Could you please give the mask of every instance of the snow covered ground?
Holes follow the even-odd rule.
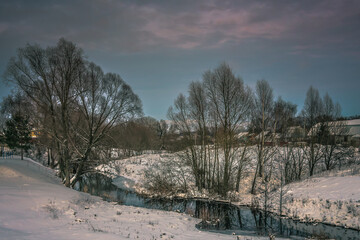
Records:
[[[322,222],[340,226],[348,227],[360,230],[360,175],[351,175],[347,176],[315,177],[304,181],[290,184],[284,187],[283,206],[282,213],[292,218],[310,222]],[[279,190],[271,194],[271,210],[275,212],[279,212],[279,202],[280,192]]]
[[[0,160],[0,239],[137,239],[236,239],[235,236],[200,231],[194,227],[200,220],[181,213],[169,212],[118,205],[114,203],[103,202],[100,198],[65,188],[55,176],[53,171],[39,164],[28,159],[24,162],[16,158],[11,160]],[[343,226],[360,229],[360,165],[355,165],[350,168],[319,175],[303,181],[290,184],[284,187],[283,203],[283,214],[289,217],[306,221],[323,222]],[[113,162],[110,166],[99,166],[103,170],[113,177],[122,176],[115,179],[115,183],[122,187],[134,190],[138,192],[145,191],[145,171],[149,169],[156,169],[159,163],[174,161],[175,155],[166,154],[147,154]],[[279,189],[270,194],[269,210],[279,213],[279,193]],[[238,204],[250,204],[251,200],[245,192],[234,196],[239,200]],[[261,207],[264,197],[258,194],[257,198]],[[239,239],[257,239],[259,238],[246,236]]]
[[[15,159],[8,160],[0,160],[0,239],[19,240],[24,239],[28,240],[57,239],[82,239],[86,240],[97,239],[208,239],[236,239],[236,236],[200,231],[194,227],[200,220],[181,213],[169,212],[125,206],[103,201],[99,198],[64,187],[54,175],[52,171],[31,161]],[[239,237],[239,239],[259,239],[255,237]]]
[[[137,156],[130,157],[122,160],[112,161],[108,164],[101,165],[97,167],[97,171],[98,170],[110,177],[114,178],[114,184],[121,188],[136,191],[134,192],[149,194],[148,190],[146,187],[148,183],[146,176],[146,171],[150,171],[155,172],[159,171],[165,167],[163,166],[170,164],[174,167],[173,170],[180,169],[189,168],[183,165],[176,167],[175,163],[176,164],[179,159],[176,154],[166,153],[161,154],[145,154]],[[191,177],[187,173],[188,182],[190,185],[189,192],[192,192],[191,196],[201,196],[200,193],[194,192],[195,190]],[[190,169],[183,170],[189,173]],[[124,178],[119,178],[120,175]]]
[[[283,190],[283,207],[282,214],[292,218],[307,221],[323,222],[335,225],[349,227],[360,230],[360,165],[355,164],[347,169],[339,171],[326,172],[306,180],[286,185]],[[125,180],[115,178],[115,184],[121,187],[126,187],[137,192],[146,192],[146,181],[145,174],[146,170],[157,171],[160,164],[176,160],[176,154],[171,154],[146,154],[112,162],[108,165],[102,165],[98,169],[113,177],[121,175]],[[241,193],[231,193],[232,201],[240,205],[250,205],[255,199],[263,208],[264,196],[258,195],[254,198],[249,192],[251,181],[251,177],[242,180],[243,188]],[[279,202],[280,190],[270,193],[270,202],[268,209],[279,214]],[[209,197],[206,193],[200,193],[196,191],[196,188],[190,189],[190,193],[186,196]]]

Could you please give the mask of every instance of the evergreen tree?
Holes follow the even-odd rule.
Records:
[[[21,152],[21,158],[23,161],[23,152],[29,149],[30,148],[31,132],[29,128],[29,123],[28,119],[21,115],[22,114],[17,113],[10,119],[5,123],[5,127],[4,131],[5,135],[5,141],[6,143],[11,149],[20,148]]]
[[[5,136],[3,132],[0,132],[0,147],[1,145],[0,152],[0,156],[3,156],[4,150]]]

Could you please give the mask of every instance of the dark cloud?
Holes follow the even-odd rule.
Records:
[[[289,39],[301,42],[308,42],[316,40],[346,42],[354,36],[359,36],[359,3],[355,1],[254,1],[250,2],[246,1],[187,1],[158,1],[104,1],[92,0],[90,1],[11,1],[2,3],[0,13],[0,34],[10,34],[20,37],[25,36],[27,39],[48,42],[63,36],[81,43],[84,47],[103,48],[108,48],[126,52],[141,51],[165,46],[183,49],[220,47],[228,41],[234,41],[241,42],[244,38]]]
[[[118,72],[130,80],[132,85],[144,95],[145,113],[165,117],[166,108],[171,104],[174,92],[185,91],[188,83],[201,77],[202,72],[222,61],[228,61],[236,71],[252,84],[259,78],[267,78],[278,90],[278,94],[287,95],[298,103],[311,83],[327,90],[344,89],[338,79],[344,76],[341,81],[350,88],[360,88],[359,78],[360,60],[360,1],[349,1],[326,0],[314,1],[230,1],[226,0],[182,1],[142,1],[138,0],[118,1],[114,0],[60,1],[50,0],[42,1],[10,0],[0,2],[0,72],[4,71],[7,60],[15,54],[16,48],[35,42],[45,46],[54,45],[61,36],[73,41],[83,48],[90,59],[103,66],[105,70]],[[359,106],[344,107],[346,114],[360,113]],[[167,98],[155,99],[162,89],[171,93]],[[360,101],[360,97],[353,92],[354,100]],[[295,85],[302,93],[290,89]],[[333,91],[340,101],[341,94]],[[0,94],[4,95],[6,90],[3,86]],[[177,89],[170,91],[172,87]]]

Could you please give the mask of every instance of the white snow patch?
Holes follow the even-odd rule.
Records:
[[[88,240],[103,239],[111,240],[116,239],[197,239],[231,239],[235,240],[236,236],[200,231],[194,227],[200,220],[181,213],[169,212],[125,206],[103,201],[99,198],[64,187],[59,181],[55,181],[36,165],[17,159],[9,161],[0,160],[1,173],[7,174],[0,174],[0,238],[10,240],[27,239],[25,240],[70,239]],[[254,236],[247,239],[260,239]]]

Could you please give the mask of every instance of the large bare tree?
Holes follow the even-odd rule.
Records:
[[[10,60],[6,73],[6,78],[16,84],[37,106],[39,110],[35,112],[43,121],[41,132],[51,138],[50,142],[54,143],[57,153],[61,174],[66,186],[71,186],[71,174],[75,172],[74,182],[83,171],[85,162],[89,159],[90,151],[111,128],[117,122],[124,119],[129,115],[141,112],[141,102],[126,83],[116,74],[103,74],[100,68],[95,65],[86,61],[83,55],[83,51],[73,43],[60,38],[56,46],[44,49],[38,45],[28,45],[18,50],[18,55]]]
[[[169,107],[169,118],[173,120],[179,130],[188,141],[188,147],[185,152],[196,180],[196,184],[199,189],[205,188],[214,190],[224,196],[234,187],[231,181],[232,174],[237,161],[236,161],[238,142],[236,135],[244,122],[247,120],[252,104],[252,94],[250,89],[245,86],[241,78],[235,76],[231,69],[227,64],[224,63],[215,69],[207,71],[203,74],[203,82],[192,82],[189,87],[189,97],[180,94],[174,103],[174,107]],[[213,146],[211,149],[208,143],[213,141]]]
[[[222,174],[223,178],[221,182],[221,193],[224,197],[231,188],[230,183],[231,174],[235,161],[237,141],[235,136],[241,126],[248,118],[253,103],[252,100],[252,93],[249,87],[246,86],[241,78],[235,76],[231,68],[226,63],[222,63],[219,67],[212,71],[208,71],[203,75],[203,79],[209,100],[210,111],[214,114],[209,114],[213,117],[220,132],[220,137],[218,142],[223,156],[223,165]]]
[[[48,115],[51,120],[51,124],[49,129],[42,129],[56,139],[58,151],[60,153],[60,167],[63,178],[64,177],[66,186],[70,186],[70,163],[71,155],[69,141],[70,136],[69,113],[75,98],[73,89],[75,84],[83,69],[83,54],[81,49],[77,48],[74,44],[61,38],[56,46],[44,49],[37,45],[28,45],[19,49],[17,57],[10,60],[6,74],[8,80],[12,81],[23,91]]]
[[[75,122],[71,120],[72,127],[72,131],[76,133],[76,138],[70,139],[72,145],[76,151],[77,161],[77,166],[76,173],[72,179],[72,184],[76,183],[78,179],[84,172],[84,168],[88,160],[92,149],[97,146],[107,133],[112,129],[115,124],[132,118],[136,115],[141,113],[141,101],[132,91],[129,85],[126,84],[119,75],[110,73],[103,74],[101,68],[92,63],[88,63],[83,75],[76,84],[75,88],[76,102],[78,104],[79,118]],[[76,144],[73,139],[79,139]],[[79,122],[83,122],[79,127]],[[86,167],[91,167],[91,164]]]

